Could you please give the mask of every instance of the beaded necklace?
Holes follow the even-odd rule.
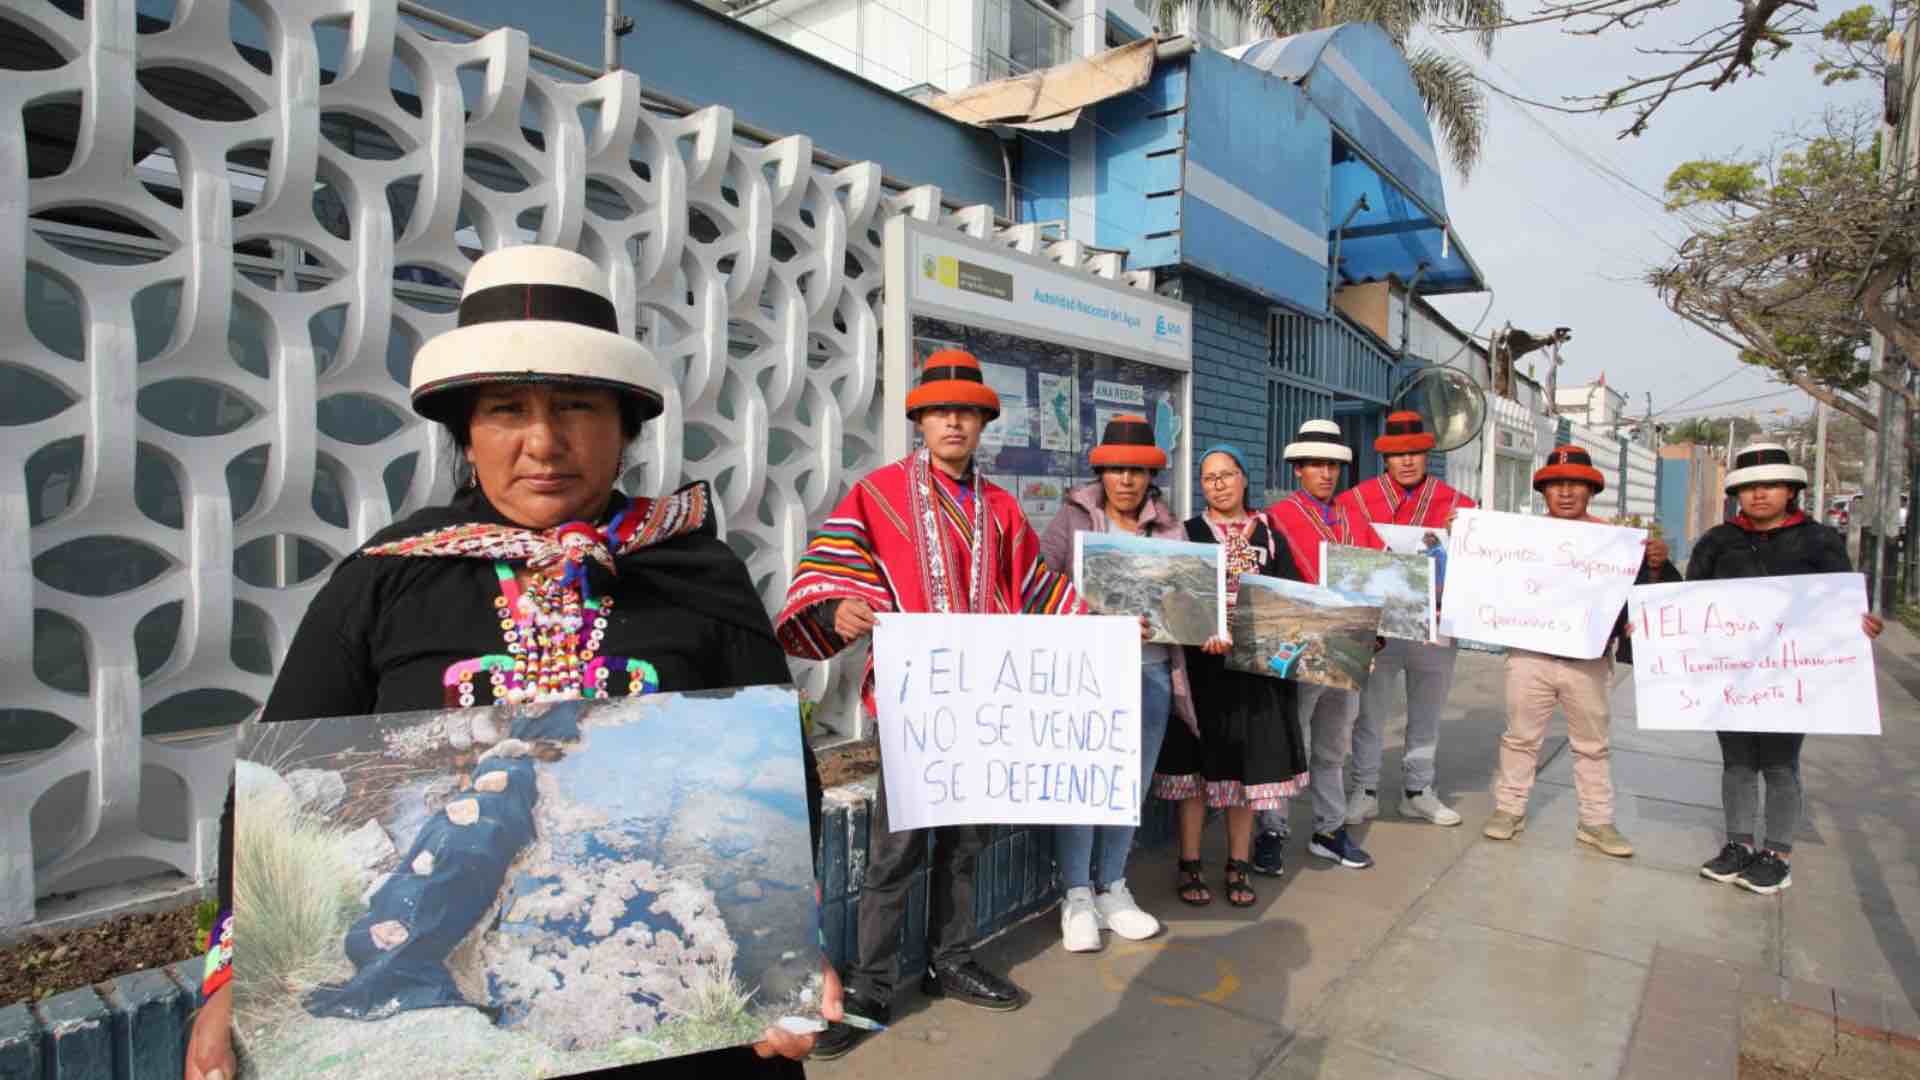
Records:
[[[511,662],[490,669],[495,701],[516,704],[545,700],[589,698],[604,695],[613,668],[595,659],[605,637],[608,614],[614,605],[612,596],[582,598],[580,590],[551,574],[535,573],[531,589],[524,587],[508,562],[494,562],[501,593],[493,601]],[[471,669],[462,673],[459,701],[462,706],[474,705]]]

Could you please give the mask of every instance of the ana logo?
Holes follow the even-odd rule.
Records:
[[[1184,332],[1184,325],[1168,319],[1164,316],[1156,317],[1155,333],[1156,337],[1172,337],[1176,338],[1182,336]]]

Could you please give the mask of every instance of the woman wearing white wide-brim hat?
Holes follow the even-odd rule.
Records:
[[[1739,500],[1739,513],[1701,536],[1691,555],[1686,574],[1688,581],[1852,572],[1842,534],[1804,514],[1798,502],[1808,482],[1805,472],[1778,443],[1754,443],[1740,450],[1725,481],[1725,492]],[[1701,867],[1702,877],[1768,896],[1792,885],[1789,861],[1802,802],[1799,763],[1804,734],[1717,731],[1723,757],[1722,791],[1727,840],[1720,853]],[[1884,628],[1880,618],[1863,612],[1862,630],[1875,639]]]
[[[648,350],[621,331],[602,269],[566,249],[528,245],[493,251],[475,262],[465,281],[457,327],[429,341],[415,357],[410,385],[416,413],[442,426],[471,474],[447,505],[424,510],[384,530],[339,563],[302,618],[261,717],[277,721],[789,683],[786,660],[742,561],[718,539],[706,484],[692,484],[663,499],[630,498],[616,488],[626,448],[665,406],[667,380]],[[219,941],[186,1057],[187,1080],[235,1077],[230,977],[232,949],[246,949],[246,926],[233,927],[232,796],[222,826]],[[798,1076],[812,1037],[772,1029],[754,1046],[619,1070],[634,1077]],[[818,835],[819,786],[810,752],[803,756],[814,836]],[[829,968],[823,1013],[839,1020],[839,982]],[[405,923],[382,927],[389,944],[405,942]]]

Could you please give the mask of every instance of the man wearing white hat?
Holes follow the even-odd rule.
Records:
[[[1337,423],[1318,419],[1305,421],[1282,454],[1293,467],[1299,487],[1292,495],[1265,510],[1269,527],[1285,539],[1295,564],[1309,583],[1324,584],[1320,555],[1322,542],[1380,549],[1385,545],[1368,522],[1347,513],[1334,502],[1342,467],[1351,463],[1353,455]],[[1315,827],[1308,853],[1350,868],[1369,868],[1373,863],[1371,856],[1348,837],[1344,768],[1361,699],[1358,692],[1301,683],[1297,695],[1299,720],[1308,737]],[[1284,815],[1275,811],[1261,814],[1261,838],[1270,846],[1287,832]],[[1269,865],[1256,857],[1255,868],[1278,864],[1277,858]]]
[[[1852,571],[1842,537],[1835,529],[1810,519],[1797,503],[1807,483],[1805,470],[1792,462],[1784,446],[1758,442],[1740,450],[1725,482],[1725,492],[1739,501],[1739,513],[1701,536],[1689,561],[1689,581]],[[1799,757],[1804,734],[1718,731],[1723,757],[1722,791],[1727,840],[1719,854],[1700,868],[1701,877],[1769,896],[1792,885],[1789,861],[1801,807]],[[1880,618],[1863,612],[1862,629],[1871,639],[1884,629]],[[1757,816],[1765,833],[1754,831]],[[1765,780],[1764,805],[1761,799],[1761,779]]]

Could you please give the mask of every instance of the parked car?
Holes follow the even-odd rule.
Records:
[[[1859,512],[1864,493],[1853,493],[1834,497],[1830,500],[1827,515],[1827,522],[1837,528],[1847,528],[1854,514]],[[1903,493],[1898,518],[1899,535],[1904,536],[1907,521],[1909,496]]]

